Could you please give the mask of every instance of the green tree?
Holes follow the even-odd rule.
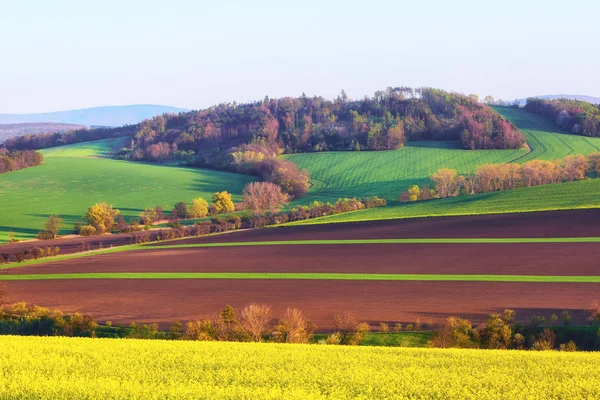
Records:
[[[182,202],[176,203],[172,211],[172,214],[175,214],[176,217],[181,218],[186,218],[188,214],[188,211],[186,203]]]
[[[226,191],[221,191],[223,192],[218,192],[214,194],[212,200],[216,210],[218,214],[230,212],[234,211],[235,209],[234,203],[231,199],[231,194]]]
[[[193,199],[191,204],[188,210],[188,216],[191,218],[201,218],[205,217],[208,213],[208,207],[209,207],[208,203],[205,199],[201,198],[196,198],[198,199]]]
[[[409,200],[412,202],[418,201],[419,200],[421,195],[421,191],[418,185],[411,185],[408,190]]]
[[[90,226],[94,227],[97,233],[101,234],[106,232],[112,230],[115,224],[115,217],[121,213],[118,209],[113,209],[112,205],[108,207],[107,203],[99,203],[89,208],[85,216],[87,222]]]

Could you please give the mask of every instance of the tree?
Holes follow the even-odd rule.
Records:
[[[408,190],[409,201],[412,202],[418,201],[420,199],[421,195],[421,191],[418,185],[411,185]]]
[[[467,96],[473,100],[473,101],[478,102],[479,102],[479,96],[475,94],[470,94]]]
[[[485,104],[490,105],[494,103],[494,99],[493,96],[489,95],[487,95],[484,99]]]
[[[177,217],[183,219],[187,218],[188,212],[186,203],[182,202],[176,203],[172,211],[172,215],[174,213]]]
[[[271,307],[267,305],[251,304],[243,309],[241,313],[241,324],[256,342],[260,342],[267,331],[271,318]]]
[[[0,283],[0,313],[6,303],[8,295],[8,291],[6,285],[2,283]]]
[[[97,233],[101,234],[106,232],[112,230],[115,224],[115,217],[121,212],[117,209],[113,209],[112,205],[108,207],[107,203],[99,203],[89,208],[85,216],[87,223],[94,228]]]
[[[438,332],[431,342],[432,347],[446,348],[450,348],[454,347],[459,348],[468,348],[475,347],[475,343],[473,339],[473,329],[472,324],[469,320],[453,317],[448,317],[443,327]]]
[[[57,215],[49,215],[48,220],[45,224],[45,230],[52,235],[52,239],[55,239],[63,225],[63,220]]]
[[[191,218],[201,218],[205,217],[208,213],[208,207],[209,207],[208,203],[205,199],[201,198],[196,198],[198,199],[193,199],[191,204],[188,210],[188,216]]]
[[[310,321],[306,318],[301,310],[288,307],[283,317],[279,322],[276,328],[276,336],[279,341],[285,343],[307,343],[312,335],[314,327]]]
[[[457,171],[452,169],[444,168],[439,170],[431,176],[431,178],[435,185],[435,190],[438,196],[441,198],[457,196],[459,193],[460,188],[459,183],[459,177],[457,177]]]
[[[263,215],[267,211],[273,214],[281,209],[281,206],[286,203],[288,199],[288,195],[282,192],[281,188],[279,186],[269,182],[251,182],[244,187],[243,194],[243,200],[247,207],[256,215]]]
[[[218,192],[214,194],[212,200],[216,210],[217,214],[232,212],[235,210],[235,206],[231,198],[231,194],[226,191],[221,191],[223,192]]]

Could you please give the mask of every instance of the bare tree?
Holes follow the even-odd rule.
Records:
[[[2,283],[0,283],[0,314],[3,309],[4,305],[6,304],[8,295],[8,291],[6,285]]]
[[[282,205],[288,201],[288,195],[282,192],[281,187],[269,182],[251,182],[244,187],[243,194],[243,201],[247,208],[251,210],[254,214],[261,215],[268,211],[272,214],[280,210]]]
[[[241,323],[244,329],[246,329],[255,341],[260,342],[267,331],[271,318],[271,307],[264,304],[261,305],[257,304],[250,304],[243,309],[241,313],[242,318]]]
[[[62,227],[63,226],[63,222],[62,218],[59,217],[61,216],[53,215],[48,216],[48,220],[45,225],[45,230],[52,235],[52,239],[56,239],[58,233]]]
[[[308,343],[314,329],[314,327],[310,321],[306,319],[302,311],[298,309],[288,307],[283,317],[277,326],[276,333],[281,342],[290,343]]]

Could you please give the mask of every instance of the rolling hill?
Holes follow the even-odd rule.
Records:
[[[497,111],[517,125],[527,138],[529,149],[507,150],[465,150],[460,148],[456,142],[409,142],[405,147],[398,150],[379,152],[339,152],[305,153],[283,156],[310,172],[312,185],[307,198],[301,200],[303,204],[314,200],[325,201],[334,201],[338,198],[349,197],[361,197],[377,195],[393,202],[397,200],[400,193],[413,184],[422,185],[429,182],[429,176],[441,168],[454,168],[461,174],[473,172],[478,166],[486,163],[525,162],[535,159],[552,160],[564,157],[570,154],[587,154],[600,151],[600,138],[591,138],[565,134],[556,129],[551,123],[540,116],[532,114],[520,109],[508,108],[497,108]]]
[[[33,238],[43,227],[48,215],[59,214],[65,221],[64,233],[70,232],[75,221],[80,219],[88,207],[98,202],[106,202],[121,210],[126,217],[135,217],[146,207],[162,206],[169,210],[179,201],[190,202],[193,198],[202,197],[209,199],[217,191],[228,190],[237,201],[244,185],[254,178],[250,176],[209,170],[156,165],[113,160],[107,157],[113,144],[109,139],[42,150],[44,157],[43,165],[0,175],[0,202],[2,209],[0,216],[0,242],[5,241],[10,230],[19,239]]]
[[[89,126],[118,126],[135,124],[145,119],[165,113],[177,113],[188,110],[180,108],[158,105],[146,105],[106,106],[74,110],[33,114],[0,114],[0,124],[33,123],[46,122],[65,123]]]
[[[589,154],[600,150],[600,138],[592,138],[561,133],[548,120],[520,109],[508,108],[497,108],[498,112],[516,124],[526,137],[530,150],[497,151],[465,151],[464,155],[458,150],[438,147],[435,152],[427,148],[413,148],[410,144],[403,149],[387,152],[297,154],[288,157],[310,172],[313,186],[303,204],[313,200],[330,201],[338,197],[361,197],[373,195],[382,196],[391,201],[390,206],[380,209],[365,210],[299,222],[305,224],[449,215],[462,215],[519,212],[600,207],[600,180],[592,180],[518,189],[514,190],[408,204],[398,204],[398,195],[411,184],[421,185],[428,182],[430,174],[438,168],[447,167],[456,169],[461,173],[468,173],[481,164],[495,162],[526,162],[534,159],[553,160],[572,154]]]

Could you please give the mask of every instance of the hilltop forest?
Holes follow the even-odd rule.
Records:
[[[244,104],[228,103],[197,111],[161,115],[137,124],[113,129],[79,130],[61,134],[57,133],[21,137],[7,140],[4,145],[8,149],[33,149],[119,136],[131,136],[131,143],[117,154],[117,158],[136,161],[173,162],[259,175],[264,179],[278,184],[293,197],[301,197],[308,189],[308,173],[299,170],[292,162],[276,158],[283,153],[334,151],[393,150],[402,147],[406,141],[437,140],[457,140],[466,149],[518,149],[526,142],[518,129],[490,107],[464,95],[430,88],[416,89],[401,87],[378,92],[361,100],[349,100],[344,91],[333,102],[320,97],[306,97],[270,99]]]
[[[571,133],[586,136],[600,137],[600,105],[593,104],[582,101],[566,99],[551,99],[529,98],[524,110],[541,115],[552,121],[561,128]]]

